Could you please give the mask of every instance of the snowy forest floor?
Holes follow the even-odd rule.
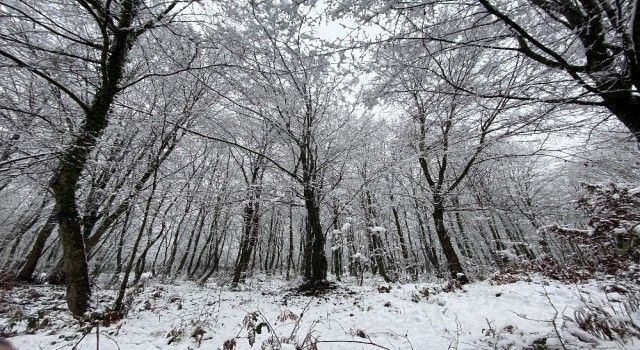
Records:
[[[102,349],[223,349],[235,342],[235,349],[250,349],[251,333],[256,331],[254,349],[277,349],[278,345],[270,347],[270,343],[282,343],[281,349],[296,349],[295,344],[304,349],[355,349],[628,349],[640,349],[639,333],[633,331],[634,325],[640,324],[640,313],[637,309],[637,295],[610,280],[573,284],[565,284],[536,277],[529,281],[493,285],[487,281],[474,283],[448,292],[442,283],[413,283],[386,285],[375,279],[365,279],[363,286],[351,285],[357,282],[338,283],[338,288],[321,296],[313,297],[296,295],[291,291],[295,283],[265,277],[251,279],[239,292],[213,284],[199,285],[191,282],[163,283],[153,280],[133,293],[129,312],[126,318],[109,326],[94,327],[74,321],[66,309],[63,288],[50,286],[19,286],[0,292],[0,330],[20,349],[98,349]],[[611,330],[632,329],[627,335],[615,341],[599,339],[579,328],[606,323]],[[107,289],[94,291],[94,298],[99,307],[111,305],[115,292]],[[597,322],[604,315],[609,315],[607,322]],[[279,341],[269,338],[274,334],[280,337]]]

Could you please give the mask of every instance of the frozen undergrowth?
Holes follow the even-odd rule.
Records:
[[[445,293],[435,284],[393,284],[389,290],[375,280],[365,280],[364,287],[341,283],[338,289],[319,297],[295,296],[289,291],[295,284],[265,278],[253,280],[239,292],[212,284],[202,286],[189,282],[171,284],[150,282],[136,295],[127,319],[99,329],[99,338],[94,327],[77,325],[66,311],[62,289],[49,286],[17,287],[1,293],[0,328],[6,333],[15,333],[11,339],[19,349],[95,349],[99,340],[99,349],[221,349],[235,342],[237,349],[250,349],[250,335],[255,332],[254,349],[267,348],[271,342],[274,348],[295,349],[290,343],[303,344],[308,349],[364,349],[563,349],[597,348],[602,349],[640,349],[640,339],[629,334],[622,340],[607,340],[607,334],[583,331],[591,324],[597,324],[597,316],[587,312],[599,306],[606,313],[614,316],[607,321],[613,330],[618,326],[640,325],[640,312],[629,309],[628,299],[632,293],[602,281],[571,285],[537,279],[501,285],[479,282]],[[99,290],[94,297],[99,305],[108,306],[112,301],[112,291]],[[92,331],[83,337],[83,329]],[[278,339],[269,337],[277,333]]]

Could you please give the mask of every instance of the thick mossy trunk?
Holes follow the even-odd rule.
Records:
[[[79,316],[85,313],[89,307],[90,287],[88,266],[84,241],[81,231],[81,227],[78,220],[78,213],[75,204],[75,200],[62,200],[58,197],[57,211],[60,236],[63,249],[63,256],[66,286],[66,296],[69,309],[74,315]]]
[[[131,28],[137,13],[139,1],[131,0],[123,2],[120,15],[119,28],[115,33],[106,59],[103,63],[104,73],[101,86],[97,90],[92,103],[84,108],[85,116],[83,123],[72,143],[61,153],[60,162],[50,182],[50,186],[56,201],[56,208],[60,238],[63,247],[64,265],[66,278],[67,296],[67,303],[71,312],[77,316],[81,316],[88,309],[90,292],[87,258],[84,239],[75,197],[80,177],[88,158],[108,124],[108,113],[118,91],[118,85],[122,76],[128,52],[135,37]]]
[[[77,316],[81,315],[88,309],[90,292],[88,266],[84,239],[75,197],[79,179],[90,152],[96,145],[97,139],[107,125],[106,117],[108,110],[108,104],[103,103],[95,106],[93,111],[87,114],[87,119],[81,132],[70,147],[63,153],[57,170],[50,183],[56,203],[55,212],[56,210],[60,237],[63,249],[63,258],[67,290],[67,301],[70,311]]]
[[[97,139],[107,125],[107,112],[113,97],[107,102],[96,103],[93,111],[87,114],[87,119],[80,134],[69,148],[64,152],[54,176],[50,183],[56,203],[55,208],[63,251],[63,256],[67,294],[67,301],[70,311],[77,316],[81,315],[88,309],[90,292],[88,266],[85,244],[75,197],[79,179],[90,152],[96,145]]]

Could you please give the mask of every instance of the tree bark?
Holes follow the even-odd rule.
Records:
[[[259,198],[259,194],[257,193],[254,198],[245,204],[243,215],[244,219],[243,234],[239,248],[237,262],[234,271],[232,285],[234,288],[239,283],[244,281],[246,272],[248,268],[254,248],[258,238],[259,230],[259,213],[260,207]]]
[[[394,219],[396,230],[398,236],[401,249],[402,256],[404,261],[405,268],[409,268],[409,257],[407,245],[404,236],[402,232],[401,224],[398,212],[396,207],[392,205],[392,212]],[[393,196],[391,196],[391,200],[393,203]]]
[[[118,91],[118,85],[122,77],[127,56],[135,37],[131,28],[137,13],[139,0],[129,0],[122,3],[118,27],[114,35],[114,40],[110,48],[103,69],[105,74],[102,78],[102,83],[97,90],[92,102],[85,111],[85,118],[75,139],[61,154],[60,162],[50,182],[50,186],[56,202],[56,211],[58,219],[59,234],[63,248],[64,264],[66,276],[67,303],[70,311],[76,316],[81,316],[86,312],[89,306],[89,298],[91,293],[85,244],[75,197],[80,177],[88,158],[108,124],[108,113]]]
[[[433,217],[438,238],[448,262],[448,268],[452,277],[461,283],[466,284],[470,282],[463,269],[450,237],[447,232],[444,223],[444,218],[445,210],[441,198],[434,194],[434,202]]]
[[[309,250],[306,254],[307,262],[305,265],[305,283],[310,286],[319,285],[326,281],[327,273],[327,261],[324,249],[325,243],[325,237],[322,229],[320,215],[320,208],[317,202],[317,196],[315,188],[310,184],[306,184],[304,187],[305,206],[307,213],[307,222],[306,239]]]

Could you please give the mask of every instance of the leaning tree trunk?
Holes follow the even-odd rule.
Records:
[[[203,228],[204,222],[206,215],[204,212],[205,206],[204,208],[204,204],[199,210],[195,218],[192,230],[189,233],[189,237],[187,243],[186,249],[179,262],[177,269],[175,273],[176,276],[181,273],[185,265],[187,258],[191,252],[191,248],[193,243],[194,235],[198,234],[199,235]]]
[[[207,262],[206,266],[208,267],[210,266],[209,270],[206,273],[204,277],[200,280],[200,284],[205,284],[212,275],[219,269],[220,259],[224,250],[227,236],[226,231],[227,233],[227,225],[225,224],[221,231],[222,237],[218,236],[215,243],[213,254],[210,261]]]
[[[55,228],[57,215],[55,211],[52,211],[43,227],[39,230],[34,243],[23,264],[16,277],[17,281],[27,282],[31,282],[33,274],[41,257],[48,239]]]
[[[61,154],[60,162],[50,182],[50,186],[56,202],[56,209],[58,220],[59,234],[63,248],[64,264],[66,275],[67,304],[70,310],[74,315],[79,316],[85,313],[89,306],[90,289],[88,267],[84,238],[82,233],[79,215],[75,198],[79,180],[88,158],[108,124],[108,113],[118,91],[118,85],[121,80],[128,52],[134,39],[134,31],[130,28],[136,16],[138,1],[128,1],[123,3],[120,20],[118,24],[119,29],[114,35],[114,39],[104,63],[105,74],[102,78],[102,84],[98,89],[91,104],[85,108],[85,118],[75,139]]]
[[[122,312],[123,308],[123,303],[130,274],[133,268],[139,246],[143,236],[148,221],[150,208],[157,186],[157,171],[154,173],[152,189],[146,202],[142,222],[130,254],[131,255],[124,271],[124,274],[113,309],[118,312]],[[159,212],[159,208],[157,212]],[[68,275],[67,279],[69,279]]]
[[[469,279],[464,272],[458,256],[455,250],[451,239],[446,230],[444,223],[444,218],[445,210],[441,199],[438,195],[434,195],[433,206],[434,204],[433,217],[435,223],[435,227],[438,239],[442,247],[445,256],[448,262],[448,268],[452,277],[460,282],[460,283],[465,284],[469,283]]]
[[[17,232],[14,243],[12,245],[7,255],[5,266],[5,270],[12,274],[15,270],[16,266],[13,265],[14,257],[18,247],[22,242],[26,233],[35,225],[39,218],[42,210],[48,201],[44,201],[39,209],[37,209],[33,215],[29,217],[25,215],[25,219],[20,219],[18,224],[16,228]]]
[[[67,290],[67,303],[71,312],[77,316],[84,314],[89,305],[90,290],[87,258],[84,239],[81,228],[80,220],[75,197],[79,179],[90,151],[95,147],[98,138],[106,127],[108,110],[116,91],[109,97],[104,96],[110,94],[103,92],[99,92],[91,112],[87,112],[87,118],[82,131],[70,147],[65,150],[61,158],[60,163],[50,183],[56,203],[55,209],[57,216],[60,236],[63,249],[63,256]]]
[[[408,249],[402,230],[399,216],[397,208],[392,204],[392,212],[400,245],[402,257],[403,257],[405,268],[411,272],[412,267],[410,266]],[[393,203],[393,196],[391,196],[391,200]]]
[[[219,196],[214,211],[213,218],[210,223],[208,227],[208,234],[204,244],[199,254],[196,262],[192,272],[189,273],[189,278],[193,277],[200,269],[204,260],[205,254],[207,254],[206,260],[210,260],[213,241],[216,235],[218,228],[219,219],[221,214],[221,206],[222,196]],[[204,272],[200,273],[203,274]]]

